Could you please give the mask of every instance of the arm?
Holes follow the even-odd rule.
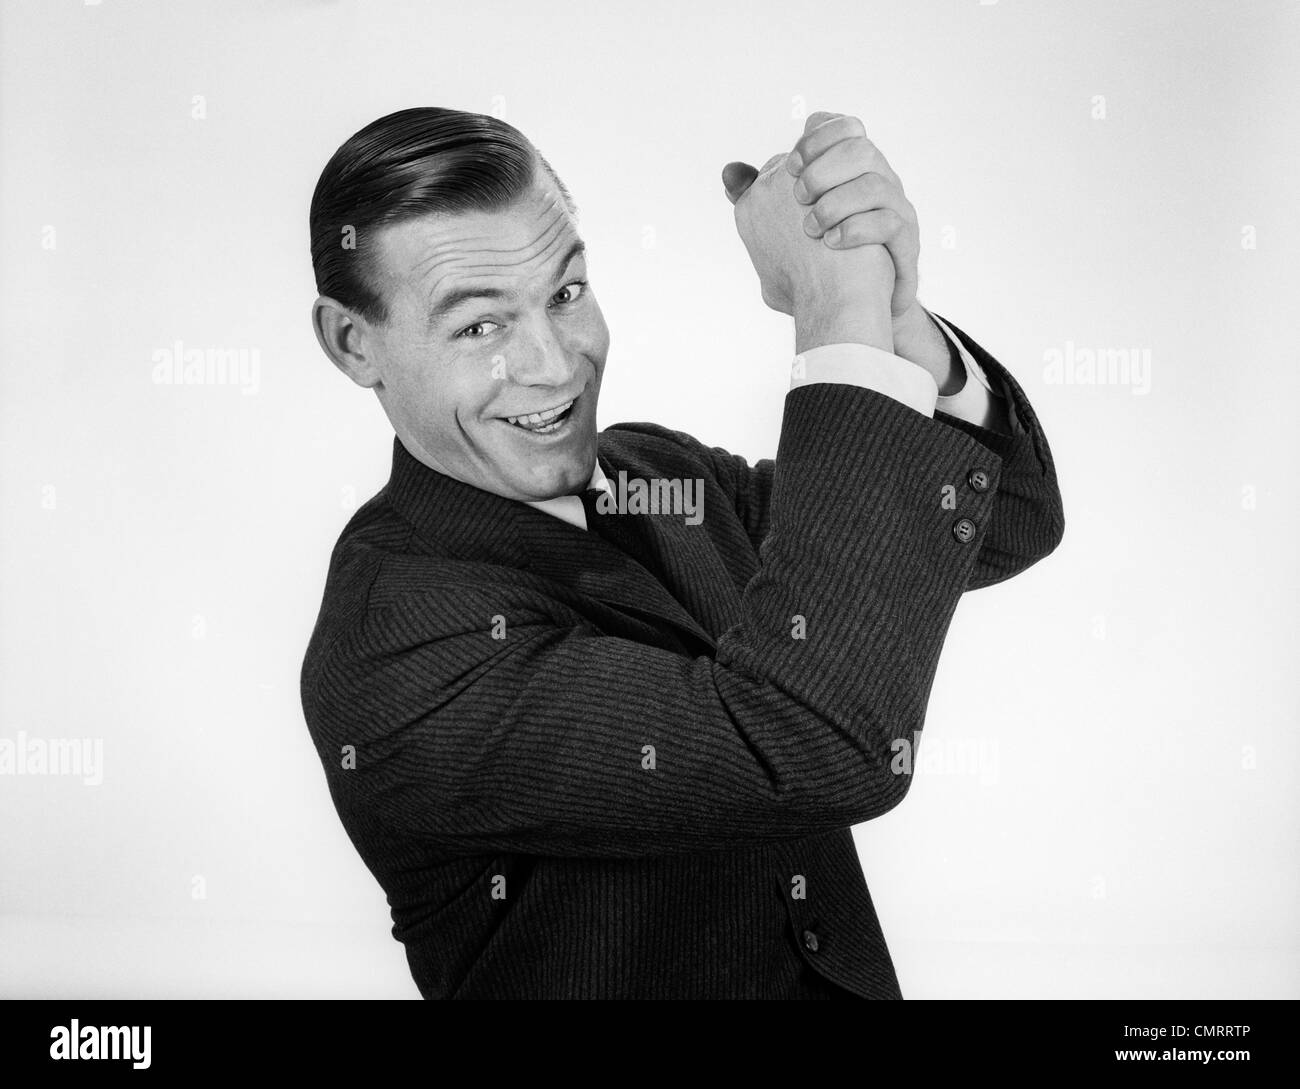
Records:
[[[999,363],[956,327],[938,317],[987,381],[1006,395],[988,398],[1002,403],[998,411],[1004,432],[945,411],[944,397],[936,399],[932,382],[928,402],[917,394],[915,377],[928,381],[918,368],[898,357],[859,343],[836,343],[809,350],[796,359],[791,388],[820,383],[835,383],[876,390],[974,438],[980,445],[1004,461],[988,528],[968,589],[987,587],[1018,574],[1055,550],[1064,533],[1063,506],[1050,449],[1039,422],[1021,387]],[[720,485],[728,493],[757,550],[767,532],[773,463],[765,458],[751,467],[744,458],[719,448],[706,448],[686,434],[672,432],[673,438],[710,460]],[[973,490],[970,470],[944,482],[956,488],[958,514],[964,512]],[[978,419],[988,419],[984,412],[974,413]],[[967,381],[979,382],[973,374]]]
[[[993,389],[984,371],[946,325],[918,303],[894,324],[896,351],[898,355],[922,368],[934,376],[938,387],[936,405],[937,410],[1002,434],[1011,434],[1011,428],[1005,391]]]
[[[803,135],[783,164],[795,180],[793,194],[805,210],[803,233],[846,255],[861,247],[885,246],[895,267],[889,337],[849,327],[832,336],[811,336],[796,323],[796,357],[791,386],[831,382],[874,389],[976,439],[987,449],[1014,460],[999,499],[993,527],[969,587],[987,586],[1012,576],[1051,552],[1064,534],[1061,500],[1047,442],[1023,392],[1010,375],[968,338],[925,310],[916,299],[919,232],[915,210],[905,196],[899,178],[854,117],[820,112],[809,117]],[[764,525],[760,506],[765,492],[767,467],[760,462],[748,480],[745,462],[717,449],[724,472],[736,481],[737,506],[752,534]],[[984,480],[967,473],[951,481],[961,510]],[[730,196],[749,182],[752,169],[732,164],[723,175]],[[777,292],[767,291],[768,304],[783,309]]]
[[[987,463],[996,483],[1000,464],[974,440],[872,391],[815,385],[789,392],[772,483],[770,531],[760,547],[761,569],[744,590],[739,621],[719,639],[716,658],[692,658],[598,632],[581,614],[512,570],[486,568],[474,584],[450,576],[413,596],[407,579],[387,590],[380,570],[363,620],[303,675],[304,704],[339,803],[387,834],[466,854],[511,851],[578,857],[626,858],[744,847],[849,826],[887,812],[905,796],[910,778],[891,771],[892,743],[921,729],[936,664],[953,611],[975,565],[980,539],[963,544],[952,535],[953,514],[931,501],[936,481]],[[981,527],[992,508],[994,492],[974,498],[967,513]],[[357,746],[357,768],[337,771],[337,745]],[[493,641],[485,617],[505,614],[509,638]],[[791,638],[795,615],[805,617],[806,639]],[[655,769],[644,767],[646,745],[655,746]]]

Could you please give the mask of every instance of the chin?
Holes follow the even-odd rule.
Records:
[[[526,501],[538,501],[572,493],[584,487],[590,478],[591,466],[580,463],[578,459],[566,458],[563,463],[538,467],[522,481],[520,491],[526,494]]]
[[[586,436],[574,435],[548,449],[545,443],[535,448],[522,451],[512,448],[501,450],[497,478],[503,487],[503,494],[510,494],[530,503],[572,493],[585,488],[590,479],[595,462],[597,446],[594,433]]]

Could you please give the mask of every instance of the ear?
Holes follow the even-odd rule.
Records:
[[[321,296],[313,304],[312,321],[316,337],[321,348],[337,367],[355,383],[364,388],[374,388],[382,386],[382,374],[367,347],[369,324],[333,298]]]

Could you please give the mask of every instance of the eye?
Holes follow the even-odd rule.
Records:
[[[562,287],[552,299],[561,305],[569,305],[578,300],[585,292],[587,285],[587,280],[576,280]],[[570,297],[562,298],[568,292]]]
[[[486,326],[495,326],[497,323],[489,321],[481,321],[473,324],[467,327],[456,334],[456,338],[477,339],[487,335],[483,331]]]

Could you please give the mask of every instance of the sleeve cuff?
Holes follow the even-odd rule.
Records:
[[[816,383],[834,383],[859,386],[886,395],[931,418],[939,401],[937,384],[928,372],[892,353],[863,344],[851,343],[838,343],[813,348],[796,356],[792,368],[790,390]]]
[[[992,398],[1001,396],[993,388],[984,370],[948,326],[939,318],[931,313],[932,319],[940,329],[953,352],[960,358],[966,373],[966,380],[961,389],[949,396],[938,396],[936,403],[937,410],[987,428],[993,423]]]

